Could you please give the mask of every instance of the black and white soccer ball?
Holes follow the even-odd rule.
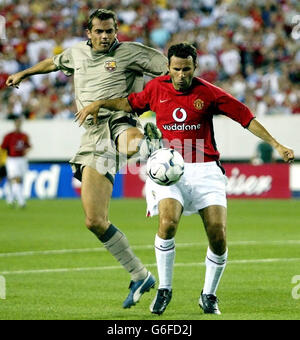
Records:
[[[147,175],[156,183],[163,186],[168,186],[174,184],[179,181],[184,172],[184,162],[183,158],[180,153],[173,149],[166,148],[162,148],[152,153],[147,162]]]

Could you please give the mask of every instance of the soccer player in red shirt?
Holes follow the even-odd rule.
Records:
[[[6,194],[6,200],[8,205],[13,205],[15,200],[20,207],[25,207],[26,203],[25,198],[23,194],[23,180],[28,168],[28,164],[27,162],[26,155],[30,148],[29,138],[26,133],[21,132],[21,127],[22,121],[20,117],[15,120],[15,130],[5,136],[2,143],[1,148],[7,151],[6,169],[7,171],[7,182],[5,190]]]
[[[172,45],[168,51],[169,75],[156,78],[148,83],[143,91],[139,93],[133,93],[126,98],[122,98],[95,102],[78,112],[77,117],[81,124],[89,114],[95,115],[101,107],[141,113],[150,109],[156,113],[157,126],[161,130],[163,138],[184,156],[185,164],[185,171],[179,182],[170,186],[159,186],[148,178],[146,184],[146,195],[148,210],[151,216],[159,213],[159,227],[155,242],[155,248],[159,279],[159,287],[155,298],[150,307],[151,313],[160,314],[164,312],[172,297],[172,280],[175,255],[175,235],[182,214],[200,214],[206,231],[209,243],[206,256],[206,270],[204,286],[199,299],[199,304],[206,314],[220,314],[216,292],[227,261],[226,226],[227,207],[226,196],[226,178],[219,161],[220,155],[215,144],[213,125],[213,115],[222,114],[236,121],[255,135],[273,146],[287,163],[294,160],[294,152],[276,141],[269,133],[255,118],[251,111],[242,103],[221,89],[200,78],[194,77],[197,57],[196,49],[188,44]]]

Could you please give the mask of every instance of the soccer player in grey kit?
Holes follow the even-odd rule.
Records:
[[[110,151],[112,159],[124,159],[124,157],[114,157],[118,155],[129,157],[138,153],[144,157],[149,153],[159,132],[154,125],[147,125],[144,134],[136,114],[129,114],[123,111],[116,112],[101,108],[98,113],[97,124],[93,125],[93,119],[88,119],[84,124],[85,130],[79,151],[70,162],[76,177],[82,181],[82,193],[81,197],[86,219],[86,226],[97,236],[107,249],[131,275],[130,292],[123,304],[123,308],[129,308],[137,303],[144,292],[155,286],[155,279],[133,252],[124,234],[109,221],[108,210],[113,187],[114,177],[117,171],[123,164],[116,164],[108,168],[106,164],[109,157],[105,146],[100,146],[108,141],[113,141],[113,147]],[[89,19],[87,31],[88,41],[80,42],[58,55],[43,61],[28,69],[8,77],[6,85],[16,87],[24,79],[32,75],[52,72],[60,70],[69,76],[74,75],[75,94],[77,109],[81,110],[93,101],[100,99],[111,99],[121,97],[127,97],[131,92],[142,90],[144,73],[153,77],[167,73],[167,59],[160,52],[138,43],[130,42],[120,43],[117,38],[118,27],[115,12],[103,9],[98,9],[92,13]]]

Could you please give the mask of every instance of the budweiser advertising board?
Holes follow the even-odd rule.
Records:
[[[291,193],[289,183],[289,164],[266,164],[262,165],[236,164],[225,164],[224,166],[228,180],[227,189],[227,194],[229,198],[291,198]]]
[[[228,179],[227,188],[227,194],[228,198],[290,198],[291,194],[289,182],[289,164],[275,164],[255,165],[240,163],[235,164],[222,164],[226,171],[226,175]],[[123,189],[124,197],[144,197],[144,184],[146,177],[145,170],[145,166],[141,166],[134,169],[131,168],[124,176],[124,184]]]

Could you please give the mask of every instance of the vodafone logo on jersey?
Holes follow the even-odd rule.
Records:
[[[176,122],[180,122],[180,123],[185,121],[187,117],[187,112],[182,108],[176,108],[173,112],[173,118]],[[181,118],[179,115],[180,112]]]
[[[186,111],[182,108],[177,108],[173,111],[172,116],[173,118],[176,123],[170,124],[163,124],[162,126],[164,130],[171,131],[186,131],[199,130],[201,126],[201,124],[188,124],[184,123],[186,120],[188,115]]]

